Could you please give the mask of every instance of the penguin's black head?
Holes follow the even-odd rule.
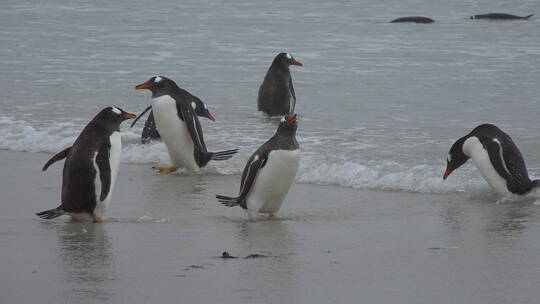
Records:
[[[470,158],[464,154],[463,149],[463,145],[467,137],[464,137],[457,140],[452,146],[449,152],[447,159],[447,167],[443,177],[444,180],[456,169],[463,165]]]
[[[290,114],[282,118],[278,127],[278,132],[283,133],[290,133],[295,134],[295,133],[297,129],[297,114]]]
[[[290,65],[303,66],[303,64],[295,60],[290,54],[286,53],[279,53],[275,58],[272,65],[277,65],[284,68],[288,68]]]
[[[213,121],[215,121],[215,119],[211,113],[209,111],[207,105],[202,102],[203,101],[198,100],[197,102],[193,101],[192,100],[191,105],[194,109],[195,114],[200,117],[205,117]]]
[[[126,120],[136,118],[136,115],[128,113],[121,109],[113,106],[114,107],[108,107],[102,110],[96,117],[99,121],[104,123],[110,125],[116,129],[117,129],[122,122]]]
[[[157,97],[166,94],[171,89],[178,86],[171,80],[163,76],[155,76],[151,78],[146,82],[135,86],[135,89],[139,90],[142,89],[149,89],[152,93],[152,97]]]

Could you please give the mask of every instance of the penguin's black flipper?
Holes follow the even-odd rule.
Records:
[[[532,14],[531,14],[527,16],[526,16],[522,18],[526,20],[532,17],[533,15],[534,17],[534,13]]]
[[[162,138],[157,130],[154,117],[152,111],[151,111],[142,131],[141,140],[142,144],[146,144],[152,140],[158,140]]]
[[[220,195],[216,195],[217,199],[226,206],[231,207],[239,205],[244,209],[248,209],[245,201],[249,193],[257,175],[258,171],[265,165],[267,158],[260,158],[257,154],[251,157],[242,174],[241,185],[238,197],[229,197]]]
[[[108,194],[109,194],[111,181],[111,170],[109,158],[110,144],[108,138],[107,141],[102,144],[96,157],[96,161],[99,171],[99,175],[101,183],[101,188],[100,201],[104,201]]]
[[[40,212],[36,213],[36,215],[43,219],[52,219],[60,216],[64,214],[64,211],[60,209],[60,207],[56,208]]]
[[[478,136],[480,141],[488,152],[490,160],[498,174],[504,178],[507,182],[511,179],[510,172],[508,172],[505,164],[504,163],[502,147],[501,148],[500,144],[486,137]]]
[[[67,157],[72,147],[69,147],[64,150],[58,153],[48,160],[46,164],[43,166],[42,171],[46,171],[48,167],[54,163]]]
[[[196,113],[191,112],[187,113],[183,112],[182,115],[187,126],[189,132],[194,144],[196,149],[201,152],[206,153],[208,152],[207,148],[204,141],[202,129],[199,121],[195,114]]]
[[[151,105],[147,107],[142,113],[138,115],[132,123],[130,127],[131,129],[139,119],[148,111],[153,107]]]

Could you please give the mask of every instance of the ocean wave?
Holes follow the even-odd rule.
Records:
[[[358,189],[387,190],[427,193],[442,193],[471,191],[472,192],[483,192],[489,187],[471,168],[465,168],[453,178],[443,181],[442,176],[445,165],[437,166],[424,164],[408,167],[393,161],[387,161],[376,163],[366,161],[369,165],[359,162],[323,163],[309,158],[302,161],[297,178],[298,182],[325,185],[336,185]]]
[[[310,150],[303,153],[297,178],[297,182],[306,184],[333,185],[359,189],[390,190],[427,193],[476,192],[489,191],[489,187],[472,166],[466,166],[455,173],[446,181],[441,180],[445,164],[421,164],[410,166],[391,160],[382,160],[378,161],[355,159],[342,155],[338,152],[330,157],[326,155],[313,144],[316,140],[310,138]],[[34,126],[26,121],[0,116],[0,149],[15,151],[42,152],[55,153],[72,144],[83,127],[70,123],[58,123],[48,126]],[[167,164],[169,160],[168,154],[165,146],[159,142],[144,145],[140,144],[140,129],[130,129],[123,127],[122,137],[123,143],[123,155],[122,162],[140,164]],[[253,143],[241,148],[237,155],[228,161],[216,162],[211,162],[203,169],[203,173],[225,175],[241,174],[247,160],[258,144]]]

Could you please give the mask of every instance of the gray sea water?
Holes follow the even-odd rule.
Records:
[[[539,130],[540,97],[540,16],[526,21],[493,22],[468,19],[470,15],[492,12],[526,15],[540,12],[539,1],[412,1],[170,1],[55,1],[2,0],[0,10],[0,149],[23,153],[37,169],[46,158],[71,144],[82,128],[103,106],[116,105],[137,114],[150,104],[149,92],[134,91],[134,86],[157,74],[169,77],[208,104],[217,121],[201,120],[209,150],[241,149],[231,161],[210,163],[203,177],[176,175],[173,180],[188,184],[187,188],[156,187],[165,181],[156,175],[136,175],[156,163],[167,164],[167,153],[163,144],[139,145],[142,122],[132,129],[123,124],[124,164],[130,168],[129,182],[138,176],[164,192],[166,212],[151,214],[148,204],[160,201],[145,193],[134,211],[126,207],[126,197],[117,196],[113,217],[122,218],[128,209],[133,220],[150,213],[152,219],[166,220],[172,211],[174,225],[149,224],[167,228],[141,232],[152,239],[156,230],[170,237],[185,229],[207,229],[200,222],[178,225],[187,219],[171,210],[176,195],[205,193],[196,200],[212,207],[216,228],[231,229],[223,238],[237,240],[245,255],[262,248],[268,254],[280,255],[271,263],[245,269],[240,266],[213,273],[229,283],[222,286],[204,274],[186,290],[189,302],[220,300],[207,295],[219,287],[227,302],[260,303],[349,302],[355,300],[373,302],[433,303],[442,294],[441,302],[504,303],[516,296],[520,303],[531,303],[535,289],[522,284],[538,281],[538,253],[528,236],[516,241],[510,236],[523,229],[494,228],[483,223],[510,217],[510,228],[526,220],[529,234],[538,230],[536,205],[495,206],[496,198],[471,164],[457,170],[445,183],[442,179],[447,153],[453,141],[483,122],[494,123],[511,135],[523,154],[531,175],[540,178]],[[237,214],[210,201],[214,193],[233,194],[248,155],[275,132],[276,121],[256,112],[257,90],[275,54],[284,51],[290,53],[305,66],[291,68],[297,99],[296,111],[300,114],[298,136],[303,153],[297,181],[308,194],[295,193],[295,199],[303,202],[292,210],[293,220],[258,226],[254,231],[244,227],[239,216],[232,228],[218,213]],[[85,271],[98,271],[81,293],[89,297],[88,302],[120,302],[134,299],[123,292],[136,290],[138,271],[123,269],[141,263],[145,271],[162,270],[179,259],[189,268],[190,262],[169,252],[182,249],[167,245],[165,259],[146,266],[139,258],[157,253],[147,249],[137,256],[137,246],[164,246],[158,240],[149,245],[146,238],[126,242],[134,248],[116,245],[131,237],[119,223],[103,228],[85,228],[93,237],[70,238],[82,232],[82,227],[38,222],[31,213],[56,206],[60,181],[52,180],[40,190],[53,188],[46,202],[36,203],[31,198],[21,201],[11,192],[2,203],[4,246],[19,246],[16,236],[21,228],[27,236],[60,239],[56,251],[61,263],[45,272],[66,292],[47,294],[60,302],[76,302],[77,288],[65,283],[78,271],[71,259],[72,245],[84,252],[89,245],[98,262],[102,254],[110,267],[94,268],[88,264]],[[419,256],[396,229],[423,229],[396,214],[420,221],[438,237],[455,237],[467,245],[480,238],[481,252],[459,245],[427,244]],[[356,240],[347,244],[365,222],[347,218],[347,214],[369,214],[366,222],[392,218],[391,225],[377,224],[366,228],[378,236],[363,235],[362,241],[373,246],[371,251]],[[299,215],[306,213],[318,218],[330,210],[319,199],[326,190],[337,195],[327,200],[351,210],[339,210],[338,219],[310,220]],[[389,24],[390,19],[418,14],[436,19],[434,24]],[[466,284],[498,277],[494,284],[479,284],[480,291],[462,294],[453,302],[451,296]],[[29,290],[43,280],[10,280],[3,270],[2,281],[12,292],[22,281]],[[223,242],[211,249],[205,242],[203,253],[193,247],[188,257],[219,255]],[[403,283],[426,258],[431,263],[418,282]],[[326,250],[343,254],[327,267],[314,267]],[[19,186],[27,180],[23,174],[35,174],[39,171],[19,170],[10,162],[4,172],[17,176]],[[258,234],[285,246],[249,247]],[[10,276],[16,276],[16,270],[7,266],[18,247],[1,253],[0,266],[10,268]],[[167,282],[168,291],[180,282],[171,283],[157,273],[143,276],[146,282]],[[432,284],[439,263],[449,263],[441,270],[454,276]],[[510,263],[507,269],[485,270],[523,255],[527,263]],[[313,250],[310,261],[283,258],[289,254],[302,256],[301,250]],[[355,253],[364,251],[366,262],[347,268]],[[318,247],[321,238],[335,237],[344,232],[344,240]],[[483,238],[476,235],[496,230],[509,238]],[[414,301],[415,288],[431,287],[433,291]],[[481,257],[502,248],[502,253],[486,263]],[[172,299],[150,294],[136,302]],[[187,205],[175,212],[194,212],[202,207]],[[429,246],[446,246],[442,258]],[[198,231],[189,232],[190,243],[196,246]],[[343,284],[324,294],[324,284]],[[22,293],[11,292],[5,301],[10,303]],[[454,256],[447,256],[455,246],[465,250]],[[228,281],[232,279],[250,285],[245,289]],[[401,239],[394,247],[383,242],[393,240],[390,236]],[[368,201],[358,206],[350,203],[359,197]],[[377,208],[368,202],[392,201]],[[142,183],[125,187],[129,190],[144,188]],[[272,276],[268,286],[263,278],[267,270]],[[34,189],[28,196],[41,197],[43,193]],[[469,268],[477,272],[460,281]],[[361,285],[366,297],[353,293]],[[40,299],[35,291],[29,291],[31,300]],[[458,212],[448,204],[459,200]],[[37,261],[40,255],[29,255],[27,261]],[[20,159],[9,152],[4,160]],[[402,245],[410,250],[400,259]],[[304,236],[315,230],[322,237]],[[147,291],[167,293],[155,286]],[[517,251],[506,243],[519,242]],[[412,211],[399,204],[400,196],[405,202]],[[310,200],[321,209],[314,212]],[[449,230],[438,227],[440,219]],[[326,283],[323,274],[333,273]],[[37,254],[37,247],[24,245]],[[48,174],[59,178],[58,170]],[[476,224],[474,213],[482,219]]]
[[[262,3],[246,1],[165,1],[150,5],[144,1],[6,1],[1,4],[0,96],[2,105],[0,112],[0,148],[18,151],[55,152],[71,143],[85,123],[103,107],[114,104],[137,114],[150,104],[149,93],[133,90],[134,86],[157,74],[168,76],[207,103],[217,122],[203,121],[205,134],[210,150],[240,147],[240,155],[230,162],[212,164],[207,170],[222,174],[239,174],[251,152],[274,133],[276,122],[256,113],[256,99],[258,88],[271,61],[278,52],[288,51],[305,66],[291,68],[298,99],[296,111],[302,115],[298,136],[304,153],[298,182],[375,189],[388,189],[435,193],[465,190],[483,191],[485,184],[471,168],[458,171],[445,183],[441,179],[448,150],[452,142],[483,122],[494,123],[511,135],[523,152],[532,174],[540,177],[540,158],[537,141],[540,87],[540,33],[538,20],[503,22],[476,21],[468,19],[471,14],[499,11],[523,15],[535,12],[540,6],[537,1],[400,1],[274,1]],[[138,145],[142,122],[133,129],[124,128],[126,145],[124,161],[134,163],[167,163],[167,154],[162,143],[148,147]],[[389,24],[390,19],[408,15],[425,15],[437,20],[434,24]],[[472,179],[474,183],[459,182]]]

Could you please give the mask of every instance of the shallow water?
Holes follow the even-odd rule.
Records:
[[[255,113],[257,89],[274,55],[287,50],[305,65],[291,68],[298,99],[297,110],[301,115],[298,139],[304,152],[298,179],[301,183],[334,184],[349,187],[435,193],[482,190],[485,184],[470,166],[458,171],[446,182],[441,181],[447,152],[452,142],[482,122],[495,123],[512,136],[524,154],[532,175],[540,175],[537,149],[538,115],[540,39],[538,17],[527,21],[498,22],[472,21],[467,16],[490,11],[499,11],[525,15],[540,10],[538,1],[477,1],[473,3],[413,1],[392,2],[370,1],[276,1],[260,3],[245,1],[163,1],[149,8],[146,1],[104,1],[88,2],[59,1],[6,1],[0,12],[0,66],[4,72],[0,77],[0,148],[18,151],[55,152],[70,144],[83,126],[103,106],[114,104],[137,114],[150,103],[149,92],[134,91],[133,87],[156,74],[169,76],[208,104],[217,121],[202,121],[210,150],[240,147],[240,154],[228,162],[211,164],[208,169],[211,173],[238,174],[251,153],[274,132],[276,123]],[[123,126],[126,144],[124,161],[133,163],[168,162],[164,145],[141,146],[137,143],[143,122],[133,129]],[[434,24],[389,24],[389,20],[406,15],[425,15],[436,20]]]
[[[536,303],[539,283],[540,209],[531,203],[494,203],[466,194],[426,194],[358,190],[332,186],[294,185],[277,220],[249,223],[239,208],[225,208],[214,199],[216,193],[231,194],[238,188],[238,177],[211,175],[192,177],[179,175],[163,176],[156,174],[146,165],[122,165],[108,217],[113,221],[104,224],[72,223],[65,218],[48,221],[38,219],[33,213],[54,206],[59,196],[59,166],[50,167],[51,172],[39,173],[39,168],[49,155],[7,152],[1,151],[0,157],[4,166],[0,167],[2,202],[0,206],[0,303],[24,302],[85,303],[216,303],[398,303]],[[226,260],[218,258],[224,250],[241,258]],[[244,259],[251,254],[260,254],[268,257]]]
[[[536,303],[540,282],[538,205],[534,205],[536,194],[517,202],[499,201],[470,164],[455,172],[446,183],[442,181],[446,155],[453,141],[484,121],[494,123],[511,135],[522,151],[532,176],[540,176],[538,145],[540,30],[537,16],[528,21],[490,22],[468,20],[469,15],[497,11],[524,15],[540,11],[539,1],[476,1],[472,2],[424,1],[161,1],[157,6],[145,1],[33,1],[5,0],[0,5],[0,171],[0,302],[109,303],[139,302],[236,303]],[[163,144],[139,145],[142,122],[132,130],[123,124],[124,156],[109,215],[113,220],[107,224],[71,223],[63,218],[48,222],[37,219],[32,213],[57,206],[60,194],[60,164],[41,174],[39,169],[50,156],[71,144],[82,128],[103,106],[116,105],[137,114],[150,103],[149,94],[132,88],[156,74],[167,76],[206,102],[217,121],[202,120],[207,144],[212,151],[238,147],[241,152],[230,161],[210,163],[203,175],[157,175],[148,168],[156,163],[167,164],[167,154]],[[299,173],[278,220],[247,223],[241,211],[220,206],[213,195],[237,192],[240,172],[252,151],[273,134],[277,121],[256,113],[256,92],[275,53],[288,51],[305,66],[291,69],[301,116],[298,137],[303,153]],[[388,23],[392,18],[420,14],[437,20],[429,25]],[[239,257],[263,253],[267,258],[222,260],[217,257],[224,251]]]

